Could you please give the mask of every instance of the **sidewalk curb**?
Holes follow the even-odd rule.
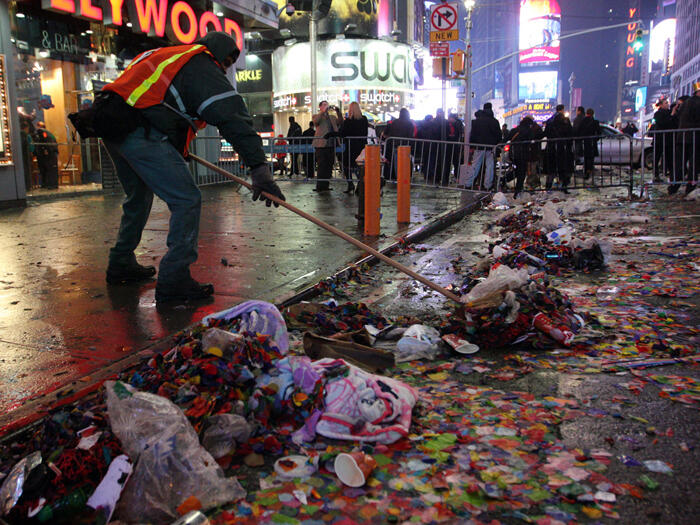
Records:
[[[94,392],[107,380],[116,378],[119,373],[137,364],[144,359],[171,347],[178,331],[102,368],[99,372],[74,380],[69,384],[43,396],[30,400],[19,408],[10,412],[8,420],[0,419],[0,442],[6,442],[33,427],[40,424],[43,419],[53,411]],[[476,200],[451,211],[443,212],[429,222],[420,225],[396,241],[380,250],[382,254],[387,254],[402,244],[409,244],[418,242],[450,226],[478,209],[491,198],[488,194],[476,198]],[[319,295],[321,291],[317,284],[327,279],[341,278],[349,273],[352,269],[364,264],[375,265],[381,261],[374,256],[368,255],[355,262],[350,264],[325,279],[317,280],[315,284],[307,285],[303,290],[283,294],[272,302],[280,309],[296,303]],[[200,323],[196,322],[180,331],[188,330]]]

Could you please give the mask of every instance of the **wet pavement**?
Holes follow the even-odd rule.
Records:
[[[378,463],[364,487],[343,487],[332,467],[335,454],[350,451],[358,442],[320,438],[300,446],[288,439],[297,426],[261,420],[260,437],[219,461],[228,476],[236,476],[248,492],[245,498],[207,512],[213,524],[246,523],[350,524],[355,523],[654,523],[683,524],[695,522],[700,506],[696,488],[700,465],[699,431],[700,372],[695,359],[700,338],[700,287],[698,283],[700,236],[697,203],[666,197],[643,202],[630,202],[611,191],[578,193],[596,203],[590,212],[569,218],[578,235],[602,237],[612,243],[612,255],[605,270],[548,274],[552,287],[569,295],[576,311],[587,318],[587,326],[578,334],[573,347],[524,345],[482,349],[469,357],[442,350],[437,359],[406,362],[384,372],[411,385],[420,392],[407,437],[389,445],[365,444],[363,448]],[[335,296],[339,302],[364,303],[370,308],[361,321],[383,317],[396,319],[411,315],[432,326],[441,326],[456,311],[443,297],[383,265],[361,271],[314,301],[319,303]],[[499,236],[493,225],[504,211],[485,209],[391,256],[441,285],[458,285]],[[189,366],[155,367],[144,362],[139,369],[126,372],[121,379],[149,391],[158,391],[178,404],[200,431],[209,411],[216,413],[222,390],[199,384],[199,374],[222,373],[204,369],[219,359],[198,354],[194,330],[175,352]],[[104,412],[101,392],[83,405],[55,414],[45,427],[34,429],[33,440],[46,439],[42,451],[48,456],[57,446],[51,433],[69,427],[84,428],[86,415]],[[320,460],[317,471],[307,478],[290,480],[271,467],[280,456],[303,453]],[[287,315],[292,354],[302,353],[300,328],[326,333],[334,320]],[[32,448],[19,445],[7,448],[19,459]],[[172,372],[182,388],[161,383]],[[684,358],[673,364],[653,363],[670,358]],[[240,262],[222,248],[220,256]],[[606,297],[600,289],[617,289]],[[286,242],[266,241],[285,248]],[[315,201],[308,206],[329,206]]]
[[[199,259],[190,269],[197,280],[214,283],[216,293],[209,303],[155,308],[155,282],[132,286],[108,287],[103,279],[108,251],[115,240],[121,213],[121,195],[86,195],[71,199],[34,202],[24,209],[0,211],[0,398],[0,427],[34,411],[27,403],[65,385],[75,385],[76,390],[91,383],[91,374],[118,369],[141,351],[207,315],[248,299],[274,300],[310,286],[364,255],[355,247],[285,209],[270,209],[251,201],[247,190],[238,191],[231,185],[203,187],[203,205],[199,243]],[[376,248],[390,244],[396,238],[469,200],[458,192],[416,188],[412,193],[411,225],[398,225],[395,220],[395,190],[387,185],[382,200],[382,235],[376,239],[363,239]],[[359,239],[363,233],[356,220],[356,197],[343,194],[344,184],[337,184],[334,191],[319,195],[312,192],[312,183],[280,183],[290,203]],[[165,250],[169,213],[166,206],[157,198],[136,256],[141,263],[157,265]]]

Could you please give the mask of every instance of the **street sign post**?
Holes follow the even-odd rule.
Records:
[[[450,53],[449,44],[448,42],[431,42],[429,47],[430,51],[430,57],[448,57]]]
[[[430,19],[430,43],[439,42],[450,41],[459,39],[459,29],[457,25],[458,19],[458,12],[456,7],[450,3],[444,3],[431,6]]]

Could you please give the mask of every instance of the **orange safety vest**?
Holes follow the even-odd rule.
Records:
[[[200,53],[206,53],[214,58],[210,51],[204,45],[196,44],[159,48],[147,51],[137,56],[115,81],[105,86],[102,90],[115,92],[121,96],[127,104],[139,109],[151,107],[162,103],[173,78],[190,59]],[[187,156],[189,144],[197,133],[190,127],[188,134],[183,155]],[[198,130],[206,127],[206,122],[199,120],[193,120]],[[222,66],[215,60],[218,66]]]

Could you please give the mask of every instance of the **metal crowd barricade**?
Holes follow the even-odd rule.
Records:
[[[657,184],[667,184],[671,187],[686,184],[690,190],[700,182],[700,128],[690,128],[688,129],[651,130],[646,133],[652,138],[652,154],[649,162],[643,163],[639,182],[642,194],[645,186]]]
[[[518,173],[524,180],[523,191],[535,191],[559,189],[588,189],[610,187],[626,187],[632,195],[635,169],[644,164],[644,145],[625,135],[603,135],[597,136],[554,138],[547,138],[525,141],[508,142],[497,146],[501,153],[498,164],[498,189],[502,191],[514,191]]]
[[[490,172],[485,169],[489,161],[495,162],[495,148],[490,145],[475,145],[474,152],[478,151],[474,158],[483,156],[487,159],[482,159],[481,168],[472,176],[471,165],[467,166],[467,173],[463,175],[461,166],[464,162],[464,144],[460,141],[442,141],[416,138],[388,137],[383,145],[383,179],[390,181],[396,181],[396,176],[398,160],[397,154],[399,146],[409,146],[411,151],[412,175],[412,186],[428,186],[462,190],[485,189],[484,177]],[[490,173],[495,173],[495,165],[491,165],[493,169]],[[465,188],[465,177],[469,179]]]

